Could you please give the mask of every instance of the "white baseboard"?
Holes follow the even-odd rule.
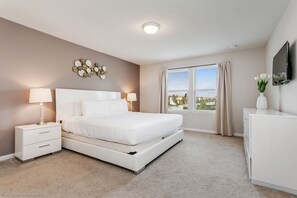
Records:
[[[292,194],[297,195],[297,191],[293,189],[286,188],[284,187],[271,184],[263,182],[262,182],[255,180],[251,180],[252,183],[258,185],[274,189],[285,192]]]
[[[3,161],[14,158],[15,156],[14,152],[13,154],[3,155],[5,156],[0,156],[0,161]]]
[[[208,133],[212,134],[216,134],[216,132],[211,130],[200,129],[192,128],[182,127],[183,130],[185,130],[197,132]]]
[[[197,132],[207,133],[212,134],[216,134],[216,132],[212,130],[198,129],[192,128],[182,127],[183,130],[185,130]],[[241,133],[234,133],[233,135],[236,137],[243,137],[243,134]]]
[[[243,137],[243,133],[234,133],[233,135],[236,137]]]

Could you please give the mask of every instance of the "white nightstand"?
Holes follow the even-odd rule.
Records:
[[[36,157],[51,153],[56,152],[61,150],[61,124],[52,122],[44,125],[40,125],[34,124],[30,125],[16,126],[15,129],[15,156],[22,161],[28,160]]]

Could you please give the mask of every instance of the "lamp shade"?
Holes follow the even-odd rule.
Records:
[[[127,101],[133,102],[131,101],[137,101],[136,93],[128,93],[127,96]]]
[[[34,89],[30,89],[29,103],[39,103],[48,102],[52,102],[51,90],[48,88],[32,88]]]

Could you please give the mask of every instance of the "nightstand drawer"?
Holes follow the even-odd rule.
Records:
[[[36,143],[50,140],[54,139],[61,138],[61,126],[54,126],[52,127],[46,127],[30,130],[28,130],[24,131],[23,141],[23,145],[28,145]]]
[[[38,143],[30,145],[24,146],[22,156],[22,160],[25,160],[40,156],[51,153],[61,150],[61,138],[53,140]]]

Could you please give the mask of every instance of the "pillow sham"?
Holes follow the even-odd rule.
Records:
[[[81,103],[81,107],[82,115],[85,116],[97,115],[102,116],[110,115],[109,102],[110,101],[104,100],[82,100]]]
[[[109,101],[110,113],[112,114],[123,113],[128,112],[128,108],[127,101],[124,99],[121,99],[117,100],[111,100]]]

